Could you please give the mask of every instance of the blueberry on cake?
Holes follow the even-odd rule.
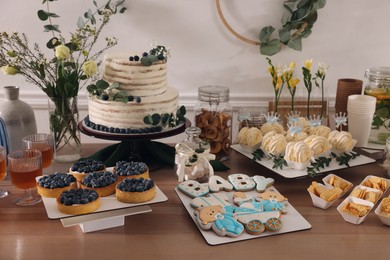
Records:
[[[121,181],[126,178],[145,178],[145,179],[149,178],[149,170],[147,166],[144,162],[137,162],[129,161],[131,162],[123,161],[118,161],[115,166],[114,169],[114,173],[118,174],[119,180],[120,181]]]
[[[37,183],[37,191],[41,196],[46,197],[53,198],[57,198],[63,191],[77,188],[77,185],[76,178],[72,175],[65,173],[56,172],[56,173],[49,175],[44,176],[39,179]]]
[[[156,189],[153,180],[149,179],[139,178],[126,178],[117,184],[116,189],[116,197],[119,201],[127,203],[140,203],[145,202],[151,200],[155,197],[156,193]]]
[[[88,174],[94,172],[100,172],[105,171],[106,168],[103,162],[97,160],[91,159],[86,159],[84,160],[80,160],[74,163],[70,168],[69,172],[76,178],[78,182],[81,182],[84,177]]]
[[[81,182],[80,184],[81,188],[90,189],[92,189],[98,192],[98,193],[101,197],[108,196],[114,193],[115,193],[115,187],[118,180],[118,175],[109,171],[105,171],[107,172],[96,172],[88,174]]]
[[[60,196],[56,200],[59,211],[65,214],[75,215],[78,214],[84,214],[92,212],[98,209],[101,203],[99,195],[96,191],[88,189],[72,189],[67,191],[62,192]]]

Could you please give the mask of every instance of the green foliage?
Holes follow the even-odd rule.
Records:
[[[169,114],[169,113],[148,115],[144,117],[143,122],[146,124],[152,125],[154,126],[159,125],[163,127],[164,128],[168,126],[169,127],[174,127],[186,122],[185,121],[186,107],[182,106],[177,110],[175,116],[173,113]]]
[[[288,164],[287,162],[282,155],[274,156],[276,155],[271,155],[271,157],[273,161],[274,164],[272,168],[274,169],[278,169],[278,168],[282,170],[284,165],[285,167],[286,165],[287,168]]]
[[[279,52],[284,44],[285,45],[295,50],[302,51],[302,38],[306,38],[311,34],[313,25],[317,21],[318,17],[317,11],[325,6],[327,0],[284,0],[283,5],[285,11],[281,19],[282,28],[278,30],[278,34],[279,38],[271,38],[276,29],[271,26],[267,26],[261,29],[259,34],[260,44],[260,53],[263,55],[271,56]]]
[[[254,161],[259,160],[257,161],[261,161],[262,157],[263,159],[265,155],[262,149],[256,149],[256,150],[252,152],[253,157],[252,160]]]
[[[307,172],[308,176],[313,177],[315,177],[320,170],[323,169],[324,169],[329,166],[332,160],[332,157],[320,157],[316,159],[315,160],[315,161],[311,163],[309,167],[307,167]]]
[[[358,156],[361,155],[355,152],[352,151],[348,153],[344,153],[338,156],[337,156],[333,154],[333,156],[339,164],[340,166],[342,165],[346,165],[344,166],[350,167],[349,162],[354,159]]]

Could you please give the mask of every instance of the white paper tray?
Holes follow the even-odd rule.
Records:
[[[286,178],[295,178],[300,177],[307,176],[307,170],[301,170],[301,171],[285,167],[281,170],[282,169],[274,169],[272,168],[274,164],[272,160],[264,159],[260,161],[256,160],[257,163],[265,167]],[[363,155],[359,155],[354,159],[349,162],[350,167],[357,166],[376,162],[375,160],[370,158]],[[329,166],[324,169],[322,169],[318,172],[320,173],[332,171],[340,169],[347,168],[348,167],[344,165],[340,165],[333,159]],[[230,147],[247,157],[251,159],[254,158],[252,154],[244,150],[239,144],[235,144]]]
[[[240,241],[269,236],[283,234],[291,232],[306,230],[311,228],[311,224],[288,202],[287,211],[289,211],[285,214],[282,214],[281,219],[284,226],[278,231],[274,232],[266,231],[258,235],[253,235],[249,234],[245,231],[239,236],[234,238],[230,237],[221,237],[216,234],[211,230],[206,231],[200,228],[196,223],[196,219],[193,213],[194,209],[189,205],[192,199],[181,192],[180,192],[176,186],[175,191],[192,219],[199,230],[208,244],[213,245],[217,245]],[[229,202],[233,204],[232,198],[234,191],[229,192],[219,191],[223,193],[226,193],[229,198]],[[255,197],[259,193],[255,190],[245,192]],[[269,190],[277,192],[277,191],[274,187],[270,187],[266,190]]]

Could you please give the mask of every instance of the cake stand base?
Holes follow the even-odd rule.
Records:
[[[69,227],[73,226],[78,225],[84,233],[94,232],[97,231],[116,227],[123,226],[125,222],[125,216],[147,213],[152,211],[149,206],[138,206],[140,207],[135,207],[112,211],[103,212],[89,215],[84,215],[60,219],[64,227]]]

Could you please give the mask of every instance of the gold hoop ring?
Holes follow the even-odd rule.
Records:
[[[224,16],[220,5],[220,1],[219,0],[215,0],[217,10],[220,18],[225,27],[236,37],[241,40],[247,43],[254,45],[260,45],[261,43],[262,42],[258,41],[251,40],[241,35],[234,30],[229,24],[226,20]]]

